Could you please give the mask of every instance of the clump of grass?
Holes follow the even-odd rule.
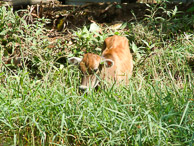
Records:
[[[43,18],[38,20],[38,19],[34,20],[31,24],[27,23],[25,19],[24,19],[27,14],[27,10],[23,17],[19,16],[18,12],[13,12],[13,9],[9,7],[8,8],[4,7],[0,7],[0,16],[1,20],[0,25],[0,45],[2,49],[1,50],[1,59],[5,64],[9,64],[9,68],[13,69],[17,69],[19,67],[27,69],[30,68],[30,70],[27,70],[33,74],[41,74],[41,75],[46,72],[48,72],[48,69],[54,61],[53,56],[57,56],[57,52],[55,52],[48,46],[53,43],[49,42],[48,38],[46,35],[46,30],[44,27],[48,20]],[[6,70],[7,68],[5,66],[4,67],[0,69]]]
[[[1,144],[16,145],[98,145],[193,145],[194,121],[193,101],[194,89],[194,73],[191,66],[188,62],[188,57],[193,55],[193,46],[194,40],[193,35],[188,32],[184,35],[180,34],[174,42],[167,41],[162,42],[159,38],[152,39],[144,34],[157,35],[148,27],[144,27],[140,21],[136,28],[133,24],[133,32],[139,32],[138,37],[145,41],[141,47],[136,37],[131,44],[133,52],[135,66],[133,75],[130,79],[130,85],[118,87],[115,85],[109,88],[100,88],[96,91],[92,91],[87,94],[80,94],[77,89],[81,75],[77,67],[66,64],[59,64],[56,66],[55,58],[57,54],[52,52],[54,49],[58,49],[58,45],[50,51],[46,39],[41,39],[44,34],[40,25],[35,23],[26,30],[22,26],[21,33],[17,33],[21,43],[23,40],[24,48],[20,47],[21,51],[25,57],[34,58],[34,65],[38,66],[37,70],[44,77],[40,78],[32,77],[28,67],[11,69],[8,65],[1,66],[0,80],[1,78],[0,95],[0,140]],[[129,30],[124,29],[118,30],[114,30],[106,29],[102,30],[101,34],[92,32],[86,27],[74,33],[74,44],[68,46],[67,44],[60,47],[67,47],[68,51],[66,55],[74,55],[78,56],[84,54],[84,47],[89,52],[101,53],[90,46],[95,48],[101,45],[105,37],[113,34],[124,35],[129,38],[134,34]],[[1,35],[1,58],[5,57],[6,46],[2,41],[5,36]],[[153,49],[152,44],[158,42],[158,48]],[[36,30],[43,33],[34,32],[36,26],[41,29]],[[13,40],[9,39],[10,42],[18,42],[17,38]],[[15,18],[15,14],[11,14],[13,21]],[[11,9],[6,13],[12,13]],[[23,22],[22,18],[17,19]],[[7,14],[3,12],[3,17]],[[13,24],[18,27],[21,25]],[[144,35],[143,39],[139,36]],[[30,46],[25,45],[33,43]],[[0,15],[2,16],[2,10]]]
[[[145,25],[138,23],[140,24],[132,24],[131,30],[134,38],[132,39],[135,40],[135,41],[138,46],[142,45],[140,46],[146,46],[145,42],[143,41],[149,42],[150,45],[156,43],[158,42],[156,41],[160,41],[158,37],[156,36],[155,35],[153,30],[151,31],[147,28],[149,27],[143,26]]]

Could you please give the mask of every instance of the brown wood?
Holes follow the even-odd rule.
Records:
[[[6,3],[2,5],[8,5],[6,4],[13,6],[30,5],[39,4],[42,2],[43,3],[49,3],[53,1],[53,2],[57,0],[4,0],[5,2]]]

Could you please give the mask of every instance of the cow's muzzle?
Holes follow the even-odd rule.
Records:
[[[93,78],[83,78],[82,83],[79,87],[79,90],[83,92],[86,91],[88,91],[90,89],[94,89],[98,86],[99,82],[99,79],[96,77],[94,77],[93,80],[96,80],[92,82],[89,80]]]

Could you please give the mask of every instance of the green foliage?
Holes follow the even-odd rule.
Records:
[[[84,52],[94,52],[99,54],[101,52],[101,48],[98,47],[101,46],[104,40],[108,35],[105,34],[101,35],[100,33],[101,29],[96,23],[92,23],[88,29],[85,25],[83,28],[84,29],[79,29],[78,31],[74,32],[74,37],[76,45],[72,52],[72,55],[83,55]]]
[[[37,20],[30,24],[29,25],[25,19],[28,14],[27,11],[23,11],[26,12],[22,18],[18,15],[18,12],[13,12],[13,9],[9,7],[8,8],[4,7],[1,7],[0,10],[0,45],[3,49],[1,51],[1,56],[3,56],[8,59],[12,56],[12,65],[10,64],[13,68],[16,64],[13,64],[14,60],[17,60],[18,55],[20,54],[23,66],[27,66],[26,59],[33,65],[31,66],[40,66],[39,70],[40,72],[44,71],[45,73],[46,69],[42,68],[48,64],[46,60],[50,59],[51,49],[49,54],[48,50],[43,49],[46,48],[49,44],[48,40],[46,39],[45,32],[44,23],[48,22],[49,21],[43,18],[38,20]],[[32,69],[32,73],[34,72]],[[17,65],[20,64],[19,62]],[[35,71],[38,72],[38,70]],[[41,45],[41,50],[40,48]]]
[[[145,27],[145,22],[125,23],[121,29],[102,28],[96,24],[92,24],[74,32],[71,45],[66,39],[64,45],[60,39],[54,48],[49,48],[49,43],[48,39],[45,35],[44,25],[38,21],[28,24],[25,19],[20,17],[9,8],[0,7],[0,44],[1,50],[0,71],[0,141],[2,145],[112,145],[193,145],[194,122],[194,67],[192,66],[194,58],[194,37],[191,28],[187,31],[173,36],[167,34],[168,29],[173,30],[171,24],[177,23],[182,23],[182,19],[189,20],[182,24],[183,30],[187,29],[186,22],[193,21],[190,17],[177,19],[175,16],[178,12],[177,8],[169,12],[168,18],[156,19],[154,12],[156,9],[149,8],[153,13],[146,17],[146,21],[151,23]],[[101,46],[105,38],[114,34],[125,36],[130,40],[130,48],[133,53],[134,67],[133,75],[130,79],[130,84],[126,86],[122,86],[118,87],[114,85],[110,88],[100,88],[96,91],[92,91],[87,94],[80,94],[76,87],[79,86],[81,74],[78,68],[70,65],[56,63],[56,59],[62,55],[69,56],[80,56],[85,52],[92,52],[100,54],[101,50]],[[3,58],[12,56],[13,52],[7,51],[9,42],[13,44],[11,49],[18,50],[24,63],[24,67],[20,68],[16,66],[12,69],[10,64],[5,64]],[[25,57],[30,60],[31,66],[29,67],[25,61]],[[18,49],[16,43],[23,44]],[[9,23],[11,23],[12,29],[10,29]],[[41,74],[41,79],[37,74]],[[164,38],[166,34],[169,37]],[[62,49],[66,48],[67,52]],[[32,72],[36,74],[32,76]]]
[[[194,5],[188,9],[187,8],[187,12],[192,12],[190,13],[194,12]]]
[[[70,46],[69,50],[71,51],[68,56],[81,56],[85,53],[88,52],[92,52],[98,54],[100,54],[102,51],[103,43],[106,37],[107,38],[108,36],[117,35],[122,35],[126,36],[122,30],[123,29],[116,30],[118,29],[112,29],[109,27],[103,28],[99,26],[99,25],[95,23],[91,23],[91,25],[87,27],[88,26],[85,26],[81,29],[76,30],[78,31],[74,31],[73,36],[74,43],[75,45]],[[125,28],[127,24],[128,23],[124,23],[121,27]]]

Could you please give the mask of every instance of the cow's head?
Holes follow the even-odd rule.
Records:
[[[99,79],[101,71],[104,67],[109,68],[113,66],[114,65],[114,61],[110,59],[106,59],[98,55],[90,53],[88,53],[83,56],[83,60],[82,58],[74,57],[68,59],[68,62],[75,65],[78,64],[83,76],[82,79],[80,87],[79,85],[80,90],[88,90],[90,88],[94,88],[98,85],[99,81]]]

